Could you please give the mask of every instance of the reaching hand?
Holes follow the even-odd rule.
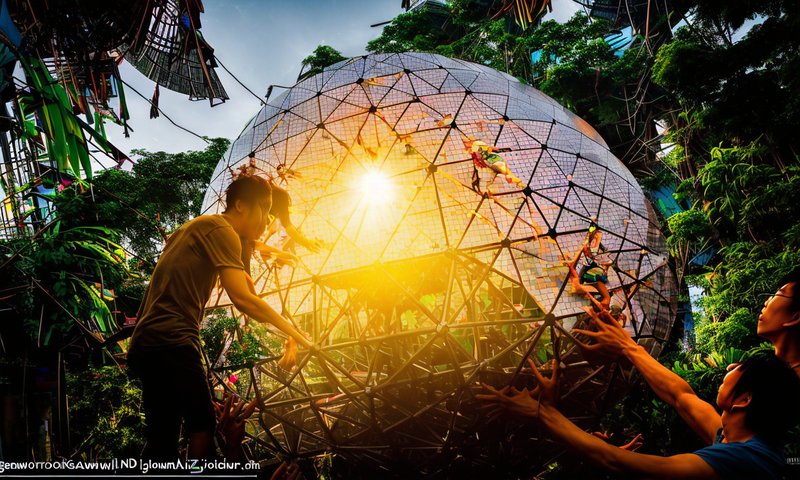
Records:
[[[555,406],[559,397],[558,379],[560,364],[560,360],[557,358],[552,360],[552,373],[551,378],[547,379],[540,373],[531,359],[527,359],[537,380],[537,387],[529,393],[533,397],[538,395],[538,400],[542,405],[551,406]]]
[[[589,307],[584,307],[584,310],[588,313],[591,318],[590,324],[597,331],[593,331],[578,329],[573,329],[572,333],[579,333],[595,339],[598,343],[591,345],[580,343],[580,346],[587,351],[593,353],[598,353],[612,358],[616,358],[622,355],[627,348],[635,347],[637,345],[629,333],[610,315],[608,311],[601,311],[599,314]]]
[[[501,408],[518,415],[538,418],[540,403],[531,396],[531,392],[524,388],[521,392],[510,385],[498,390],[490,386],[482,383],[483,388],[488,393],[475,395],[478,399],[494,403],[495,411]]]
[[[298,344],[292,337],[288,337],[284,344],[285,348],[285,352],[282,358],[279,360],[278,365],[285,370],[290,371],[296,366],[297,360]]]
[[[621,449],[633,452],[639,449],[643,444],[643,438],[641,434],[637,434],[637,436],[630,442],[626,445],[620,446]]]
[[[279,266],[288,265],[295,267],[299,262],[299,258],[290,252],[277,249],[277,248],[270,246],[260,241],[253,241],[253,247],[260,255],[263,261],[266,262],[275,257],[275,263]]]
[[[558,387],[559,359],[552,359],[552,373],[551,378],[547,379],[539,372],[532,360],[528,359],[529,364],[537,380],[537,387],[529,392],[526,387],[521,391],[511,386],[507,386],[499,391],[488,385],[482,384],[487,394],[478,394],[476,398],[490,402],[494,402],[499,406],[519,415],[534,417],[538,417],[540,405],[555,407],[558,399]]]
[[[294,480],[297,478],[301,471],[297,464],[291,463],[291,464],[284,461],[273,474],[270,480]]]
[[[643,438],[641,434],[638,434],[632,441],[625,445],[619,447],[620,449],[629,451],[633,452],[639,449],[643,444]],[[592,432],[592,435],[605,441],[608,442],[610,441],[612,436],[609,436],[606,431],[605,433],[597,432]]]
[[[279,266],[283,266],[288,265],[293,268],[297,266],[299,262],[299,258],[295,255],[289,252],[283,251],[275,254],[275,263]]]
[[[229,449],[239,449],[244,438],[246,421],[245,420],[251,416],[257,405],[257,400],[253,399],[248,405],[243,399],[234,403],[234,395],[229,395],[222,406],[214,402],[214,407],[219,417],[217,426],[217,430],[221,433],[224,438]]]
[[[304,236],[303,239],[298,241],[299,244],[304,247],[308,250],[313,253],[319,253],[322,249],[324,247],[324,243],[320,240],[310,240]]]

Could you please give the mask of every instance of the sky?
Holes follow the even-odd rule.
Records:
[[[369,25],[388,21],[402,12],[401,0],[205,0],[201,31],[205,39],[215,50],[215,56],[248,88],[263,98],[269,85],[293,86],[300,72],[301,62],[319,45],[329,45],[348,57],[363,55],[368,41],[380,36],[382,28]],[[160,88],[159,108],[176,123],[202,136],[236,139],[248,120],[257,114],[261,107],[259,100],[249,93],[221,68],[216,69],[230,99],[224,103],[211,108],[208,101],[189,101],[187,96]],[[149,119],[150,104],[128,88],[126,98],[131,118],[129,122],[134,131],[125,139],[121,128],[112,124],[105,127],[110,141],[122,151],[128,153],[135,148],[153,151],[177,152],[205,149],[204,141],[174,126],[163,116],[156,119]],[[153,94],[156,85],[124,61],[119,70],[123,80],[149,99]],[[553,0],[554,11],[544,18],[565,21],[582,7],[570,0]],[[283,91],[276,87],[272,94],[272,99]],[[112,99],[110,105],[118,111],[118,102]]]

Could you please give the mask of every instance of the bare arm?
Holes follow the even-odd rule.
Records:
[[[221,267],[219,273],[221,282],[236,308],[253,319],[260,323],[269,323],[293,338],[299,344],[307,348],[311,346],[311,342],[289,322],[280,315],[265,302],[250,291],[244,270],[232,267]]]
[[[290,252],[282,250],[259,241],[255,241],[253,246],[254,250],[259,252],[265,261],[271,256],[276,258],[280,265],[287,264],[295,267],[300,260],[295,255]]]
[[[322,244],[319,240],[315,241],[310,240],[303,234],[297,228],[290,224],[284,224],[284,228],[287,234],[296,242],[310,251],[316,253],[321,250]]]
[[[699,398],[686,381],[662,365],[631,338],[630,334],[625,330],[605,311],[597,314],[587,309],[598,332],[574,329],[573,332],[584,334],[597,340],[598,344],[584,347],[593,350],[597,350],[612,356],[625,355],[642,374],[650,386],[659,397],[675,409],[693,430],[709,445],[713,444],[718,429],[722,427],[721,418],[713,406]]]
[[[241,258],[242,262],[245,267],[245,272],[249,275],[251,271],[250,268],[250,261],[252,257],[253,251],[254,246],[253,241],[240,238],[242,251]]]
[[[550,380],[544,380],[534,367],[539,385],[532,393],[524,389],[520,391],[508,386],[499,391],[487,385],[483,384],[486,394],[478,394],[475,398],[494,403],[499,409],[524,417],[538,418],[542,426],[556,439],[591,463],[619,474],[629,474],[652,478],[719,479],[714,469],[697,455],[691,454],[666,457],[639,454],[616,447],[593,435],[581,430],[559,412],[554,405],[558,396],[556,375]]]
[[[677,478],[686,479],[716,479],[720,478],[714,469],[699,456],[694,454],[687,454],[665,457],[641,454],[627,451],[609,444],[577,427],[552,406],[541,405],[538,416],[543,426],[558,440],[593,464],[607,469],[618,474],[631,474],[645,477],[671,479]]]

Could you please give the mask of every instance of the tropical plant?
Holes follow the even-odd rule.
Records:
[[[322,72],[324,68],[347,59],[340,52],[329,46],[325,45],[320,45],[314,50],[313,54],[305,58],[301,63],[301,73],[298,78],[298,81],[302,79],[307,78]]]
[[[32,237],[17,237],[0,242],[0,264],[4,265],[4,274],[0,280],[0,289],[11,294],[0,300],[7,309],[0,332],[5,338],[14,339],[26,338],[29,342],[10,342],[8,346],[17,350],[32,344],[38,346],[62,346],[76,334],[101,335],[114,333],[118,327],[111,313],[109,291],[123,284],[129,277],[124,251],[118,243],[119,234],[113,230],[97,226],[78,226],[64,227],[61,220],[56,220]]]
[[[127,371],[116,366],[109,366],[95,369],[82,370],[67,374],[67,386],[69,398],[70,433],[77,441],[72,454],[87,461],[117,458],[140,458],[145,442],[145,427],[143,423],[142,392],[139,381],[129,378]]]

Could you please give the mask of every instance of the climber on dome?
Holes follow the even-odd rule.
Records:
[[[487,145],[484,141],[477,140],[473,137],[469,137],[469,141],[463,141],[466,149],[470,152],[475,168],[475,172],[473,176],[473,188],[476,188],[476,184],[477,168],[488,168],[493,171],[494,175],[487,185],[493,183],[495,179],[498,175],[503,175],[508,183],[514,183],[521,186],[523,182],[512,173],[504,159],[493,152],[499,152],[500,149]],[[478,177],[477,181],[478,185],[480,181]]]

